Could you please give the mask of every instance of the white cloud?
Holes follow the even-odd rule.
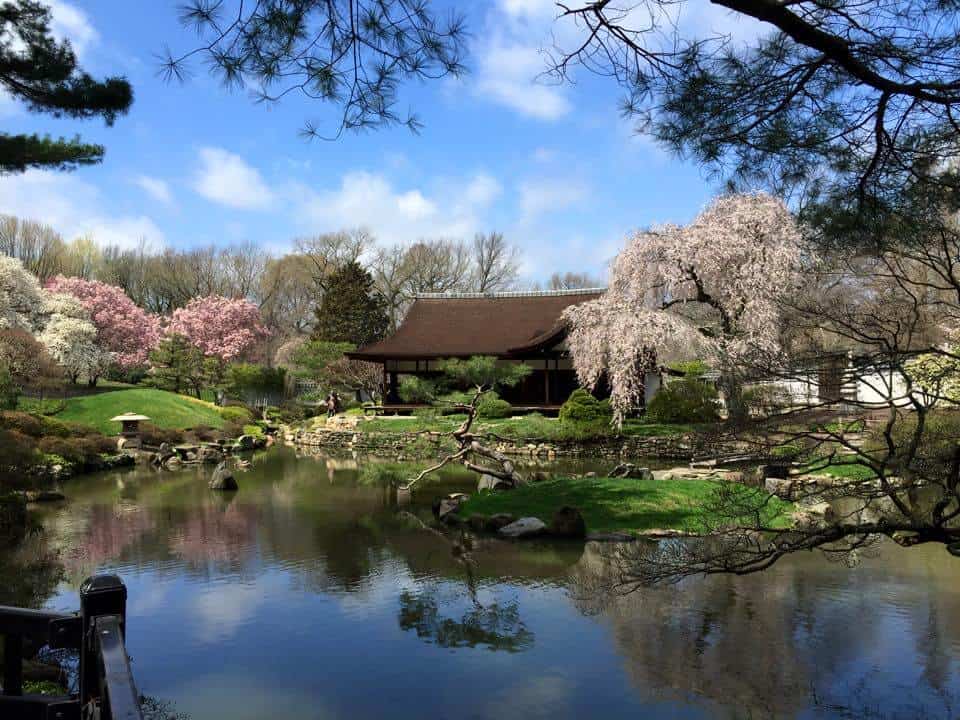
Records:
[[[195,176],[193,186],[198,193],[209,200],[226,206],[240,209],[261,210],[268,208],[274,203],[275,198],[257,170],[245,162],[240,156],[217,147],[204,147],[200,149],[200,166]]]
[[[473,50],[479,61],[474,88],[477,93],[526,116],[542,120],[555,120],[569,113],[572,107],[567,97],[567,89],[543,76],[549,64],[543,49],[553,45],[554,20],[558,10],[553,0],[500,0],[488,12],[485,22],[485,29]]]
[[[557,212],[568,208],[584,199],[587,195],[587,188],[582,184],[565,180],[553,179],[524,180],[519,187],[519,197],[521,216],[521,222],[529,222],[544,214]]]
[[[86,13],[73,5],[62,0],[47,0],[46,4],[51,8],[51,31],[55,38],[70,41],[77,56],[82,58],[88,49],[99,41],[99,34],[90,21]]]
[[[135,247],[142,238],[152,245],[164,245],[164,234],[152,219],[145,215],[114,215],[106,210],[102,195],[96,187],[70,174],[36,170],[30,170],[23,174],[0,176],[0,213],[31,219],[50,225],[68,239],[89,233],[99,244],[114,244],[124,247]]]
[[[166,204],[172,203],[173,197],[168,183],[161,179],[152,177],[145,175],[139,175],[134,179],[134,183],[142,189],[156,201]]]
[[[491,176],[484,174],[477,174],[470,182],[467,186],[464,196],[465,201],[468,205],[473,206],[487,207],[502,194],[502,188],[499,182]]]
[[[567,114],[572,108],[561,85],[549,84],[541,77],[547,66],[546,58],[538,48],[520,43],[501,39],[490,42],[480,53],[477,76],[477,92],[524,115],[543,120],[555,120]]]
[[[362,171],[354,171],[343,176],[337,188],[319,191],[301,184],[291,186],[289,192],[295,206],[295,213],[306,230],[319,232],[357,226],[367,227],[384,243],[409,243],[423,237],[469,237],[483,225],[482,216],[503,189],[494,178],[481,173],[461,181],[448,180],[439,185],[440,190],[432,192],[419,188],[398,189],[383,175]]]

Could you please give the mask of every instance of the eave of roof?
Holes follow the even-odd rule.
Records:
[[[490,295],[466,294],[418,296],[402,325],[391,336],[348,354],[353,359],[380,361],[391,359],[427,359],[441,357],[466,357],[479,354],[508,357],[518,354],[542,351],[562,340],[566,330],[561,321],[562,314],[568,307],[599,298],[603,290],[587,290],[548,292],[521,292]]]

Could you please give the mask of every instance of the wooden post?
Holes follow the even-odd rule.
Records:
[[[85,705],[93,699],[101,697],[99,646],[99,639],[96,635],[97,617],[112,615],[118,617],[121,634],[125,632],[125,622],[127,591],[121,579],[115,575],[102,575],[88,578],[82,583],[80,590],[80,610],[83,636],[80,652],[80,694],[81,704]]]
[[[545,405],[550,405],[550,359],[548,358],[545,362],[544,378],[545,386]]]
[[[5,634],[4,640],[3,694],[9,696],[22,696],[22,658],[23,640],[20,634]]]

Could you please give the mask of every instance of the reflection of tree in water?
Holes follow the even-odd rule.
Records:
[[[445,648],[477,647],[481,646],[495,651],[520,652],[532,646],[534,637],[521,620],[516,602],[502,604],[495,602],[485,606],[478,603],[464,613],[459,620],[441,616],[435,596],[404,591],[400,597],[399,625],[405,631],[414,630],[419,638]]]
[[[28,536],[12,546],[4,547],[0,552],[0,605],[31,608],[39,608],[55,593],[58,584],[65,578],[64,567],[57,555],[50,549],[42,531]]]
[[[597,615],[610,626],[617,649],[625,657],[625,669],[636,688],[658,698],[699,696],[725,707],[736,706],[743,717],[787,717],[816,708],[842,718],[955,717],[951,703],[957,702],[957,659],[950,649],[960,647],[960,597],[950,587],[960,580],[960,570],[944,552],[919,558],[917,550],[888,549],[880,559],[867,561],[853,571],[813,556],[798,556],[759,575],[741,578],[725,576],[690,578],[676,585],[640,589],[628,594],[608,591],[616,586],[618,546],[589,544],[570,580],[572,598],[582,611]],[[882,707],[882,712],[871,714],[870,708]]]

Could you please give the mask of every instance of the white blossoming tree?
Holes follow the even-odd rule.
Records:
[[[782,202],[764,193],[718,197],[687,226],[668,225],[636,233],[614,261],[609,289],[600,299],[570,308],[565,314],[571,328],[568,342],[581,383],[593,387],[605,374],[611,389],[611,401],[618,420],[638,405],[643,395],[643,378],[653,358],[659,363],[704,359],[719,370],[729,412],[734,416],[740,412],[738,376],[744,362],[757,353],[778,353],[781,301],[800,285],[801,236],[791,213]]]
[[[88,377],[100,375],[111,362],[111,354],[100,348],[97,343],[97,330],[80,300],[70,295],[58,293],[45,293],[43,307],[48,320],[38,339],[62,368],[71,382],[76,383],[81,376]]]
[[[19,259],[0,254],[0,328],[12,328],[34,333],[41,328],[44,320],[43,305],[43,291],[36,277],[27,270]]]

